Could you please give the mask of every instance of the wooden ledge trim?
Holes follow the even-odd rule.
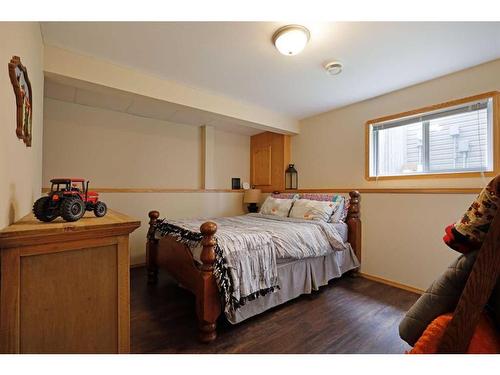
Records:
[[[424,293],[424,290],[410,286],[397,282],[391,280],[376,276],[361,272],[359,272],[359,276],[360,276],[369,280],[394,287],[421,295]]]
[[[286,193],[348,193],[353,190],[358,191],[363,194],[439,194],[478,194],[483,188],[359,188],[355,189],[351,188],[321,188],[319,189],[309,189],[289,190],[285,190]]]
[[[243,189],[238,190],[226,189],[208,189],[174,188],[107,188],[103,187],[103,188],[98,187],[94,188],[90,187],[89,190],[95,191],[101,193],[218,193],[222,192],[227,193],[243,193]],[[42,193],[46,193],[50,191],[50,187],[42,187]]]
[[[286,193],[348,193],[353,190],[356,190],[363,194],[478,194],[483,188],[314,188],[309,189],[285,190]],[[101,193],[243,193],[245,190],[217,189],[186,189],[164,188],[100,188],[99,187],[89,189]],[[41,193],[47,193],[51,188],[43,187]],[[273,191],[267,191],[263,189],[263,193],[270,193]]]

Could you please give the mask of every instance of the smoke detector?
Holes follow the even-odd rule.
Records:
[[[341,73],[343,68],[343,64],[341,62],[337,61],[333,61],[325,64],[324,67],[328,74],[333,76],[337,75]]]

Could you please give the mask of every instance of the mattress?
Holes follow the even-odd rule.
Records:
[[[341,237],[344,242],[347,242],[348,238],[348,227],[346,223],[344,222],[339,222],[337,223],[331,223],[332,226],[337,230]]]

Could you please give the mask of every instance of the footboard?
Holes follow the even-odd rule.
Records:
[[[149,283],[156,283],[158,279],[158,269],[163,268],[183,286],[192,292],[196,298],[196,307],[199,329],[199,339],[203,342],[213,341],[216,337],[216,321],[221,313],[221,302],[213,271],[214,263],[216,259],[215,249],[216,241],[214,237],[218,226],[212,222],[206,222],[199,228],[203,236],[202,243],[201,266],[194,260],[191,250],[171,236],[166,236],[159,239],[155,238],[155,231],[154,226],[159,216],[159,211],[149,211],[149,228],[147,236],[146,258]]]

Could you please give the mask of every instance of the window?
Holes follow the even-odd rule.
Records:
[[[498,132],[498,115],[495,111],[497,104],[497,93],[489,93],[401,114],[367,122],[367,179],[415,177],[426,175],[446,174],[460,176],[464,173],[484,173],[490,175],[496,170],[494,156],[495,143],[494,132]]]

